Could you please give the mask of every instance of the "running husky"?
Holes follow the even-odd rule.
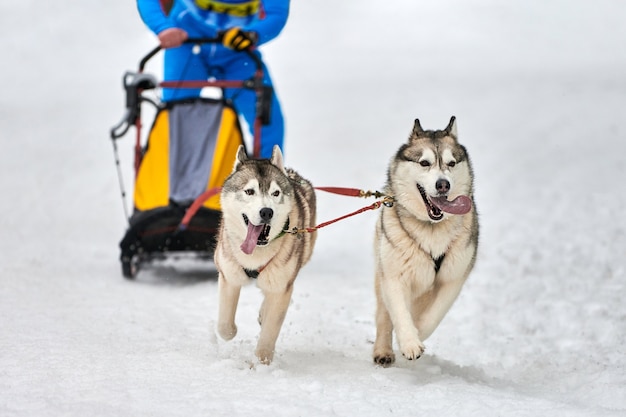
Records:
[[[233,171],[223,184],[221,195],[222,218],[215,255],[215,262],[219,275],[219,297],[218,332],[223,339],[230,340],[236,335],[235,315],[241,287],[255,278],[264,295],[264,300],[260,309],[259,318],[261,330],[255,353],[261,363],[269,364],[273,358],[276,341],[289,305],[293,289],[293,284],[300,269],[311,257],[316,237],[314,232],[296,236],[285,235],[285,231],[295,227],[300,229],[314,225],[316,218],[316,200],[313,186],[293,170],[284,168],[282,154],[278,146],[274,147],[271,159],[258,160],[247,158],[244,148],[240,145]]]
[[[377,303],[376,318],[377,333],[373,351],[373,359],[376,364],[387,366],[396,361],[392,346],[392,332],[394,328],[401,353],[410,361],[419,358],[425,349],[422,342],[432,334],[457,297],[475,262],[478,240],[478,220],[473,198],[473,177],[471,164],[466,149],[458,143],[455,116],[444,130],[423,130],[417,118],[408,142],[401,146],[389,165],[385,192],[395,198],[392,207],[383,207],[376,226],[375,241],[375,286]]]

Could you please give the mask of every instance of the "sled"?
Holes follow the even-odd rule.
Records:
[[[215,195],[205,201],[184,228],[179,227],[193,201],[178,201],[171,198],[174,191],[190,184],[203,187],[203,191],[218,189],[232,170],[239,145],[245,145],[237,111],[229,101],[224,98],[198,98],[161,102],[154,93],[157,88],[202,88],[206,87],[251,89],[255,91],[257,100],[252,153],[246,152],[253,158],[259,158],[261,126],[269,123],[271,87],[263,85],[263,67],[260,58],[249,50],[240,52],[249,54],[257,67],[253,78],[242,80],[186,81],[159,81],[152,75],[144,72],[146,65],[162,48],[156,47],[141,59],[137,71],[127,71],[122,78],[126,97],[125,112],[121,120],[110,131],[128,227],[119,245],[122,273],[125,278],[134,279],[142,266],[156,259],[164,259],[185,253],[201,259],[212,260],[221,216],[219,195]],[[133,125],[135,129],[133,206],[131,214],[126,207],[126,196],[116,141],[125,136]],[[142,134],[142,110],[144,106],[151,106],[155,115],[147,135]],[[198,44],[219,42],[219,39],[189,39],[186,43]],[[175,140],[170,139],[171,126],[179,130]],[[193,152],[184,150],[193,139]],[[193,113],[193,120],[184,118]]]

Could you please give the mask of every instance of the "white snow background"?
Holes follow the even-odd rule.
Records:
[[[217,309],[217,276],[211,264],[172,262],[141,272],[136,282],[121,278],[118,244],[126,228],[108,130],[121,117],[125,101],[120,80],[156,42],[138,17],[133,0],[38,2],[33,0],[1,3],[0,184],[0,415],[5,416],[471,416],[626,416],[625,304],[626,272],[626,127],[626,3],[620,0],[402,1],[293,1],[290,19],[281,37],[263,49],[283,104],[287,124],[286,163],[316,184],[378,189],[384,184],[388,160],[406,139],[417,116],[425,128],[444,128],[452,114],[457,116],[460,139],[472,156],[481,233],[478,261],[458,300],[426,345],[426,356],[411,363],[400,356],[391,368],[375,367],[371,358],[374,324],[372,237],[377,212],[367,212],[321,230],[312,261],[301,271],[278,343],[275,361],[269,366],[258,365],[254,359],[260,291],[253,285],[243,289],[237,319],[239,333],[232,342],[223,342],[214,332]],[[319,193],[319,221],[329,220],[374,202]],[[132,190],[133,132],[119,143],[128,191]]]

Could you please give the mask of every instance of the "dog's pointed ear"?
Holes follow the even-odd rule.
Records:
[[[243,145],[239,145],[239,147],[237,153],[235,162],[233,168],[233,172],[237,170],[241,164],[247,160],[248,158],[245,148]]]
[[[282,171],[285,172],[284,164],[283,159],[283,155],[279,146],[278,145],[274,145],[271,158],[271,163]]]
[[[449,137],[450,136],[454,138],[455,140],[458,139],[458,134],[456,121],[456,117],[452,116],[448,125],[445,130],[445,131]]]
[[[422,127],[418,118],[416,118],[414,124],[413,130],[413,134],[418,137],[423,136],[424,132],[423,128]]]

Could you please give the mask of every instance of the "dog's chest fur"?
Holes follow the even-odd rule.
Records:
[[[405,209],[401,206],[397,206],[390,208],[384,208],[384,212],[381,215],[380,221],[385,235],[391,242],[393,247],[405,250],[409,248],[413,251],[418,252],[422,252],[429,257],[433,259],[438,259],[446,253],[454,241],[459,237],[462,224],[462,218],[458,217],[451,217],[441,222],[435,223],[419,220],[414,217]]]

